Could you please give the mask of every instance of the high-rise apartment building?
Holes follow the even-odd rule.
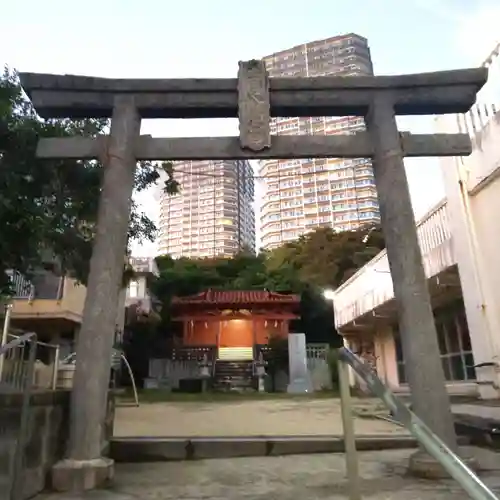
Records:
[[[366,159],[307,159],[303,160],[282,160],[264,161],[260,163],[259,176],[264,178],[264,190],[260,212],[261,246],[268,249],[276,247],[318,227],[327,226],[340,230],[349,230],[368,223],[378,222],[379,216],[377,197],[371,162]],[[367,39],[355,34],[348,34],[301,45],[271,55],[264,58],[270,77],[309,77],[333,75],[344,76],[374,74]],[[306,134],[317,135],[350,134],[364,130],[364,122],[362,117],[320,117],[290,118],[272,119],[271,133],[278,135],[297,135]]]
[[[183,161],[174,163],[175,178],[180,184],[180,193],[173,196],[161,192],[158,222],[159,233],[157,242],[159,255],[168,254],[175,258],[182,257],[198,258],[220,256],[231,256],[243,248],[255,250],[254,181],[253,169],[248,161],[210,161]]]

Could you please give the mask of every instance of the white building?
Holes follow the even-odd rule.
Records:
[[[465,115],[449,115],[438,118],[437,127],[439,132],[465,132],[470,134],[474,151],[470,157],[443,158],[441,161],[446,198],[418,223],[418,234],[434,312],[443,366],[450,391],[464,393],[477,394],[484,398],[498,398],[500,393],[500,233],[497,220],[500,208],[500,68],[499,45],[484,64],[490,68],[490,76],[473,109]],[[345,337],[348,344],[361,353],[371,351],[376,355],[378,373],[392,389],[402,390],[406,388],[404,362],[400,348],[393,288],[386,251],[383,251],[334,292],[334,305],[337,330]],[[479,363],[493,363],[497,366],[473,367]]]

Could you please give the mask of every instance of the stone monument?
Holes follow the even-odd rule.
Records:
[[[306,345],[305,333],[291,333],[288,337],[289,367],[289,383],[286,392],[294,394],[300,394],[313,392],[313,389],[307,366]]]

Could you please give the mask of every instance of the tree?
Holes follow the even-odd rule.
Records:
[[[309,284],[322,289],[329,288],[335,289],[384,248],[383,236],[380,227],[371,225],[363,227],[357,230],[339,232],[327,227],[319,228],[302,236],[298,240],[284,245],[268,253],[268,270],[278,270],[285,266],[298,276],[300,282]]]
[[[48,262],[57,262],[60,272],[71,274],[84,283],[87,278],[100,192],[102,166],[98,161],[56,160],[43,160],[36,157],[36,149],[39,138],[47,137],[95,136],[106,132],[109,123],[105,120],[43,120],[38,117],[30,102],[25,98],[15,73],[6,69],[0,79],[0,225],[2,233],[0,240],[0,286],[4,292],[9,283],[4,271],[11,269],[27,274],[32,270]],[[161,169],[166,173],[165,190],[170,193],[176,193],[178,185],[174,178],[172,164],[159,165],[149,162],[139,162],[136,174],[136,190],[143,190],[159,179]],[[129,239],[155,239],[156,228],[152,221],[134,204],[132,208]]]

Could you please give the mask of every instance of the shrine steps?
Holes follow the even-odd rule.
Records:
[[[243,391],[255,390],[255,384],[253,374],[253,360],[228,360],[218,359],[215,364],[215,369],[213,387],[215,391]]]
[[[253,347],[220,347],[218,350],[218,360],[225,361],[249,361],[253,360],[254,356]]]

